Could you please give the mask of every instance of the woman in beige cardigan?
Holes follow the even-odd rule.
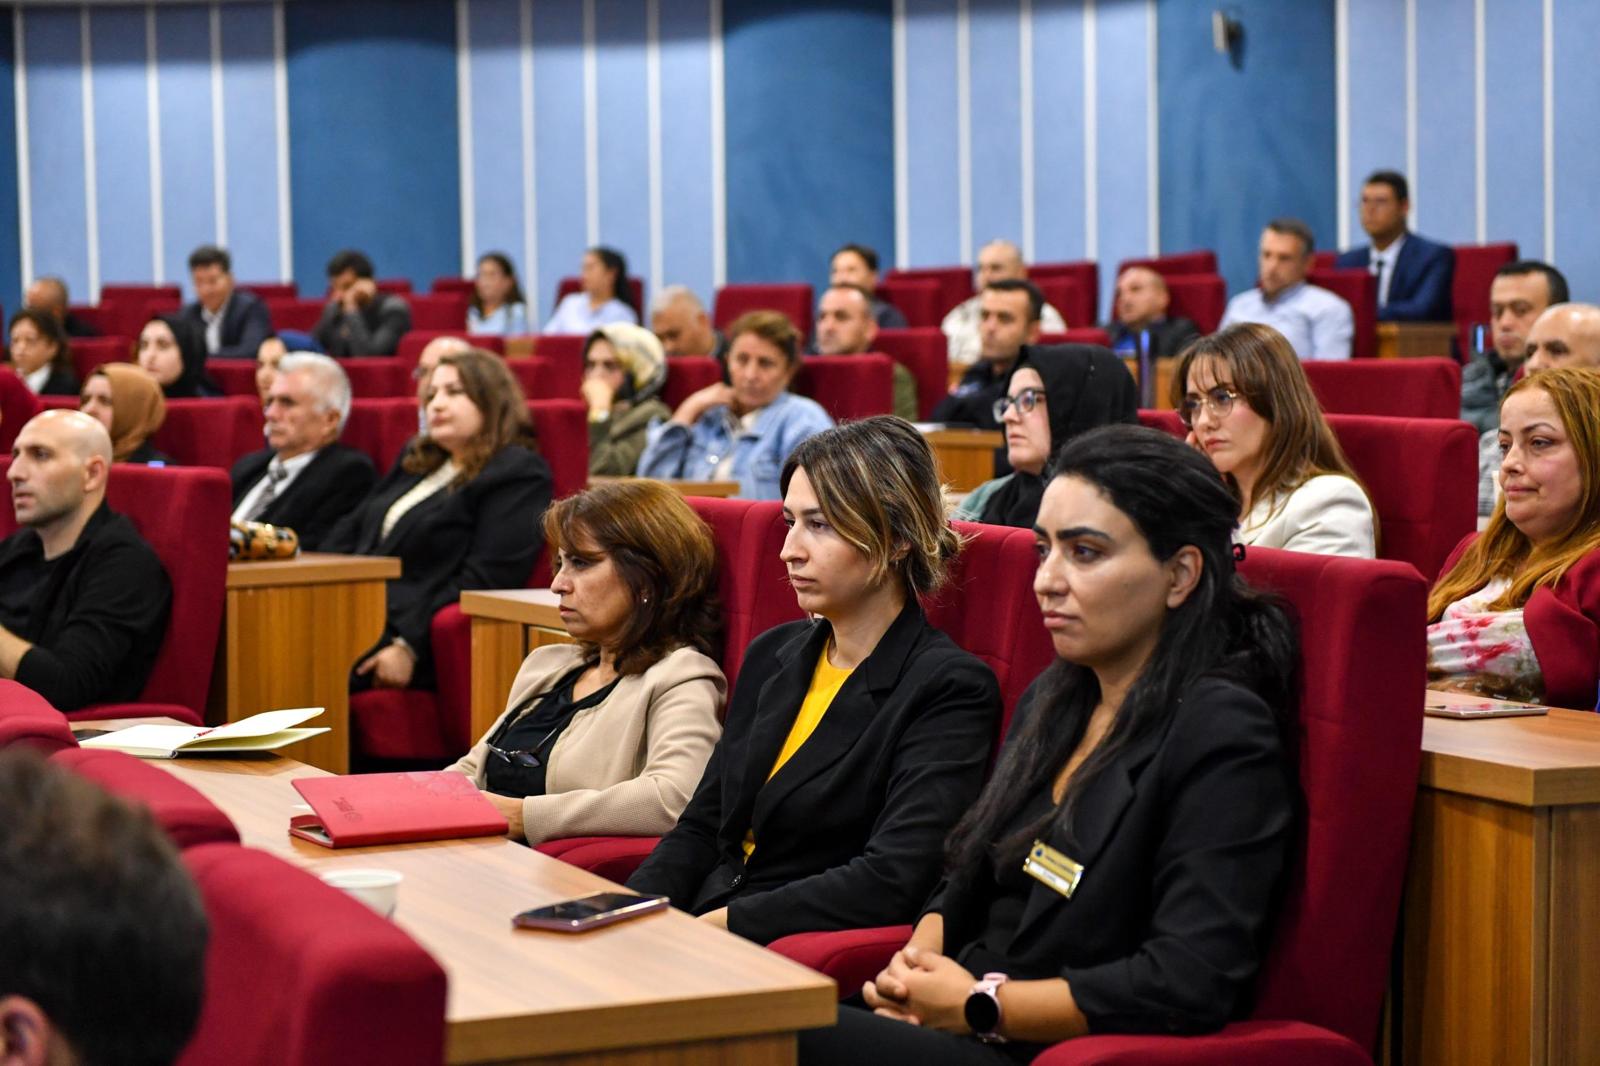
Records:
[[[551,839],[592,835],[660,835],[672,828],[701,777],[719,733],[727,682],[710,654],[719,644],[720,617],[714,597],[716,557],[710,530],[676,492],[656,481],[607,482],[551,505],[544,520],[546,538],[558,549],[559,568],[551,589],[559,595],[562,622],[577,643],[539,647],[526,658],[513,685],[504,715],[452,769],[469,775],[509,820],[509,836],[535,844]]]

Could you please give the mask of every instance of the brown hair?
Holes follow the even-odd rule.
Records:
[[[1441,576],[1429,594],[1428,622],[1438,621],[1447,606],[1498,578],[1510,579],[1509,588],[1487,608],[1494,612],[1522,607],[1537,589],[1558,583],[1572,565],[1600,546],[1600,427],[1594,415],[1600,408],[1600,372],[1585,368],[1562,368],[1542,371],[1524,378],[1507,391],[1506,398],[1533,389],[1544,391],[1554,404],[1578,459],[1580,483],[1578,512],[1548,547],[1538,547],[1506,517],[1504,497],[1499,500],[1484,532],[1470,545],[1451,570]]]
[[[473,348],[441,357],[436,365],[456,367],[463,390],[482,416],[483,426],[466,451],[461,472],[453,484],[464,484],[477,476],[492,457],[507,447],[519,445],[537,453],[537,438],[520,385],[499,357],[481,349]],[[407,472],[425,475],[437,470],[450,456],[425,432],[413,440],[404,457],[403,467]],[[424,408],[433,398],[435,374],[430,380],[423,401]]]
[[[546,540],[558,550],[578,555],[577,542],[587,541],[610,557],[636,604],[620,638],[616,664],[618,674],[640,674],[677,647],[688,646],[714,658],[720,658],[722,619],[716,596],[717,556],[711,530],[675,490],[654,479],[606,481],[551,504],[542,521]],[[585,652],[592,655],[598,650],[586,645]]]
[[[115,461],[124,461],[141,447],[164,423],[165,399],[161,388],[154,376],[136,364],[114,362],[101,365],[91,373],[90,378],[100,376],[108,379],[112,394],[112,424],[110,433]]]
[[[752,333],[773,345],[783,352],[791,365],[796,364],[799,358],[799,333],[787,317],[779,312],[767,310],[749,311],[739,317],[728,327],[727,338],[730,348],[737,338],[746,333]]]
[[[70,340],[61,321],[48,311],[24,307],[13,314],[7,328],[7,343],[11,332],[20,321],[25,320],[33,324],[45,341],[55,346],[55,351],[50,361],[52,369],[63,369],[76,375],[70,349]]]
[[[1255,323],[1240,323],[1194,341],[1180,354],[1172,379],[1172,401],[1180,409],[1188,389],[1188,378],[1198,359],[1213,358],[1228,370],[1232,387],[1268,425],[1265,448],[1251,501],[1244,501],[1236,479],[1230,474],[1224,478],[1241,502],[1253,507],[1257,501],[1283,499],[1312,477],[1325,474],[1345,475],[1364,489],[1327,422],[1298,358],[1282,334],[1272,327]]]

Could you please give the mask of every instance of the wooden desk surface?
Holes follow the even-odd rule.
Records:
[[[982,430],[974,428],[954,427],[935,424],[922,424],[918,428],[931,447],[970,448],[991,451],[1003,446],[1005,442],[1003,433],[993,430]]]
[[[564,628],[558,610],[559,596],[549,589],[467,590],[462,592],[459,603],[461,611],[470,617],[480,617],[557,629]]]
[[[1425,718],[1420,783],[1426,787],[1530,807],[1600,803],[1600,714],[1552,708],[1546,715],[1475,720]]]
[[[511,930],[511,917],[522,910],[615,887],[608,881],[501,837],[333,850],[288,837],[290,807],[301,802],[290,781],[324,772],[288,759],[173,760],[153,763],[197,788],[232,818],[244,841],[318,874],[341,867],[383,867],[403,874],[395,920],[440,962],[449,976],[447,1062],[487,1062],[773,1033],[833,1023],[836,992],[830,979],[674,910],[580,935]]]
[[[305,552],[292,559],[260,561],[238,561],[229,563],[226,584],[227,589],[276,587],[395,579],[401,575],[401,560],[391,557]]]

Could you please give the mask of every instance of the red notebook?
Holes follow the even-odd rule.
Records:
[[[292,816],[289,834],[324,846],[336,848],[505,834],[509,824],[466,775],[453,772],[429,771],[295,779],[292,784],[316,813]]]

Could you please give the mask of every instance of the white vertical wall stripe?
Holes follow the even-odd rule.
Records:
[[[219,4],[211,3],[209,13],[210,27],[211,111],[212,118],[214,203],[215,215],[215,242],[225,247],[228,243],[228,218],[225,122],[225,105],[223,83],[221,13]]]
[[[1336,134],[1336,179],[1338,246],[1347,247],[1350,241],[1351,217],[1350,195],[1351,191],[1349,105],[1349,0],[1336,0],[1335,11]]]
[[[911,261],[909,196],[909,118],[907,92],[907,37],[905,0],[892,0],[892,74],[894,142],[895,232],[896,236],[895,259],[897,267],[906,268]]]
[[[535,105],[534,60],[532,30],[532,0],[520,0],[520,62],[522,161],[524,276],[526,284],[525,293],[540,293],[537,248],[535,161]],[[538,297],[532,297],[530,314],[538,308]]]
[[[665,282],[664,250],[662,134],[661,109],[660,0],[646,0],[646,52],[650,268],[649,287],[657,293]]]
[[[1085,215],[1084,258],[1098,259],[1098,175],[1096,6],[1096,0],[1084,0],[1083,11],[1084,151],[1083,155]]]
[[[723,35],[723,14],[721,0],[710,0],[711,63],[711,110],[712,224],[713,286],[719,287],[726,283],[727,246],[726,227],[726,142],[724,105],[725,85]]]
[[[959,249],[962,263],[973,262],[972,203],[971,96],[971,68],[970,13],[967,0],[956,0],[956,35],[958,146]]]
[[[1418,151],[1417,24],[1416,0],[1405,0],[1405,115],[1406,173],[1411,182],[1416,183],[1419,168]],[[1414,185],[1411,191],[1411,201],[1410,222],[1413,228],[1419,227],[1418,192]]]
[[[101,282],[98,213],[98,195],[92,61],[91,20],[89,8],[86,4],[80,11],[82,110],[82,134],[84,145],[86,241],[89,299],[98,304]]]
[[[586,229],[588,246],[598,245],[601,239],[600,228],[598,141],[598,95],[595,0],[583,0],[582,28],[583,36],[583,68],[585,169],[586,189]]]
[[[470,18],[469,0],[455,0],[456,34],[456,73],[458,104],[458,159],[460,190],[461,267],[463,276],[472,276],[476,247],[475,167],[473,155]]]
[[[1147,190],[1147,255],[1154,256],[1160,255],[1160,202],[1159,147],[1158,9],[1157,0],[1147,0],[1147,67],[1148,73],[1146,106]]]
[[[292,232],[291,217],[286,60],[286,40],[284,20],[283,0],[276,0],[273,7],[275,124],[277,179],[280,280],[293,278],[292,257]]]
[[[1543,156],[1543,254],[1545,262],[1554,263],[1556,254],[1555,227],[1554,93],[1554,0],[1543,0],[1542,51],[1542,140]]]
[[[165,282],[163,183],[161,159],[161,131],[159,103],[160,99],[157,57],[156,13],[154,4],[147,4],[145,8],[147,125],[151,205],[152,259],[152,280],[157,284]]]
[[[19,237],[21,278],[24,285],[31,284],[34,277],[34,262],[31,214],[31,168],[29,146],[28,98],[26,82],[26,60],[24,14],[19,5],[13,11],[14,57],[14,86],[16,141],[18,176]]]
[[[1022,238],[1024,262],[1033,262],[1036,254],[1036,186],[1035,177],[1033,34],[1032,0],[1019,0],[1019,23],[1020,143]]]
[[[1474,0],[1474,72],[1475,226],[1477,242],[1482,243],[1487,240],[1487,160],[1485,0]]]

